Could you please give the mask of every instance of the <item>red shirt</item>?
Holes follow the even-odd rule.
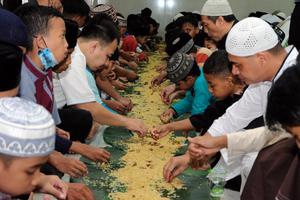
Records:
[[[125,36],[123,39],[123,43],[122,48],[125,52],[126,51],[136,52],[136,49],[138,45],[138,43],[136,39],[133,35],[127,35],[129,36]]]

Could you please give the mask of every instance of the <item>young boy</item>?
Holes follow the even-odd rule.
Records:
[[[23,56],[22,52],[24,53],[28,43],[27,33],[27,29],[22,20],[12,13],[2,9],[0,9],[0,15],[1,23],[0,29],[3,29],[0,36],[0,41],[3,41],[4,43],[0,42],[0,76],[1,74],[0,83],[0,98],[7,97],[13,97],[17,95],[20,81],[21,69],[22,60]],[[73,200],[79,200],[83,199],[90,200],[94,200],[93,195],[89,188],[83,184],[75,183],[68,183],[68,199]],[[22,51],[16,47],[16,46],[21,47]],[[8,45],[10,44],[14,45],[14,46]],[[75,162],[76,166],[78,164]]]
[[[193,39],[195,43],[198,47],[203,47],[204,45],[204,37],[206,34],[202,31],[199,29],[198,22],[197,18],[192,14],[188,14],[182,17],[181,26],[182,31],[189,34]]]
[[[171,82],[175,83],[180,90],[186,90],[185,98],[174,104],[167,110],[161,115],[161,120],[165,123],[169,122],[173,117],[177,117],[190,111],[192,115],[202,113],[210,103],[212,99],[212,97],[208,89],[208,86],[203,73],[202,69],[200,70],[197,64],[192,56],[190,55],[179,53],[175,53],[171,58],[168,63],[167,71],[168,75],[167,75]]]
[[[90,8],[88,4],[83,0],[62,0],[61,3],[63,7],[63,14],[65,18],[73,20],[78,23],[79,28],[81,28],[85,26],[89,18]]]
[[[42,107],[26,100],[15,97],[16,98],[0,98],[0,122],[1,130],[0,138],[2,142],[0,150],[0,173],[1,177],[0,186],[0,199],[10,199],[5,194],[12,196],[16,196],[24,194],[28,194],[36,189],[38,189],[43,192],[50,192],[60,199],[66,199],[67,187],[65,183],[55,176],[46,176],[40,172],[40,167],[47,162],[49,154],[54,150],[55,138],[55,126],[53,120],[47,111]]]
[[[207,36],[207,37],[204,38],[204,47],[211,50],[212,51],[216,51],[217,49],[217,43],[211,38]]]
[[[17,12],[23,21],[27,25],[28,31],[29,46],[23,60],[21,76],[20,89],[19,93],[21,97],[32,101],[44,106],[52,115],[57,125],[61,122],[56,105],[53,93],[52,72],[53,67],[63,61],[67,54],[67,43],[65,39],[65,24],[62,15],[57,11],[51,8],[26,5],[20,8]],[[69,133],[61,129],[57,128],[56,150],[62,153],[74,152],[82,155],[94,161],[107,161],[110,155],[108,152],[103,149],[95,148],[82,143],[69,140]],[[70,174],[71,176],[80,177],[87,173],[87,168],[85,164],[80,161],[75,161],[55,154],[59,152],[54,152],[51,156],[49,161],[61,172]],[[53,155],[57,155],[55,159],[51,159]],[[42,23],[35,23],[37,19]]]
[[[242,95],[245,88],[245,86],[237,77],[233,76],[230,70],[230,63],[227,56],[228,56],[225,50],[221,50],[216,52],[215,52],[209,57],[204,65],[203,70],[205,78],[207,81],[209,86],[209,90],[213,96],[217,101],[207,107],[203,113],[199,114],[193,115],[188,119],[183,120],[174,122],[157,127],[152,131],[154,138],[159,138],[163,137],[171,131],[182,130],[186,131],[190,130],[195,129],[199,131],[207,130],[213,122],[216,119],[225,113],[226,109],[239,99]]]
[[[123,38],[123,44],[121,48],[123,50],[129,52],[134,52],[138,54],[138,60],[141,61],[147,61],[147,56],[142,47],[146,42],[147,35],[149,34],[149,27],[148,27],[144,24],[143,23],[142,18],[137,15],[133,15],[133,14],[128,16],[127,21],[127,29],[128,35]]]

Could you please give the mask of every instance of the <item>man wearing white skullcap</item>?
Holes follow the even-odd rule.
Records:
[[[218,42],[217,46],[219,50],[220,49],[225,49],[225,44],[226,38],[228,33],[232,27],[237,21],[237,20],[234,15],[230,5],[228,1],[226,0],[207,0],[203,6],[201,12],[201,19],[204,30],[212,39]]]
[[[15,196],[23,194],[28,194],[34,190],[39,189],[44,192],[50,192],[60,199],[66,199],[67,187],[57,176],[46,176],[40,172],[40,166],[47,162],[50,153],[54,150],[55,142],[55,127],[53,119],[46,109],[32,102],[15,97],[16,98],[0,98],[0,144],[0,174],[1,178],[0,183],[0,199],[9,199],[8,195]]]
[[[254,119],[265,114],[267,102],[267,96],[272,84],[281,76],[284,71],[295,63],[298,53],[297,49],[293,47],[283,48],[280,43],[276,34],[269,24],[258,18],[246,18],[235,25],[229,33],[226,42],[226,49],[229,55],[229,59],[232,63],[232,73],[237,75],[249,85],[242,98],[232,106],[228,108],[225,114],[214,122],[207,132],[207,136],[221,136],[227,134],[228,146],[228,151],[225,149],[221,150],[222,156],[222,160],[226,162],[228,169],[227,179],[229,179],[242,172],[248,174],[256,157],[255,153],[251,155],[247,155],[247,161],[243,160],[245,157],[240,154],[233,156],[227,152],[233,153],[236,148],[248,153],[248,149],[260,149],[265,144],[268,137],[264,137],[265,131],[260,131],[262,141],[258,144],[253,141],[260,136],[248,134],[244,138],[245,133],[235,134],[228,134],[240,130],[247,125]],[[197,143],[197,139],[190,141],[189,152],[193,159],[203,155],[203,151],[199,151]]]

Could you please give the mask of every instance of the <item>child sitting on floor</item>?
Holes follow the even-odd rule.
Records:
[[[167,71],[169,80],[174,83],[182,90],[186,90],[185,98],[174,104],[167,110],[161,115],[161,120],[165,123],[169,122],[173,118],[175,118],[185,113],[191,112],[191,114],[198,114],[203,112],[210,103],[213,98],[208,90],[208,86],[203,74],[202,69],[200,69],[192,56],[190,55],[179,53],[175,53],[171,58],[168,63]]]
[[[55,127],[54,122],[49,113],[42,107],[32,102],[15,97],[16,98],[0,98],[0,125],[1,129],[0,138],[1,142],[0,153],[0,173],[1,177],[0,184],[0,199],[10,199],[10,196],[16,196],[29,193],[37,189],[42,192],[50,193],[61,199],[65,199],[67,194],[67,185],[56,176],[46,176],[40,172],[40,167],[48,161],[49,154],[53,152],[55,143]]]
[[[240,80],[231,73],[230,68],[230,63],[228,59],[227,54],[225,50],[220,50],[215,52],[209,57],[204,65],[203,70],[204,74],[209,86],[209,90],[217,101],[212,104],[206,108],[204,112],[200,114],[192,115],[190,118],[156,127],[153,131],[154,138],[161,138],[168,134],[169,132],[178,130],[182,130],[186,131],[194,129],[200,131],[203,129],[208,129],[215,119],[216,119],[225,113],[226,109],[232,105],[235,102],[240,99],[243,93],[245,86]]]

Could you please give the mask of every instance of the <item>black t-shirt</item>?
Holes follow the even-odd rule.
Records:
[[[201,31],[197,34],[196,35],[193,39],[194,40],[194,44],[197,46],[202,47],[204,46],[204,38],[208,36],[207,35],[205,32]]]
[[[239,100],[242,96],[243,95],[235,95],[225,98],[227,99],[217,101],[212,104],[208,106],[204,112],[200,114],[193,115],[189,118],[191,123],[195,127],[197,131],[199,131],[203,129],[207,130],[212,124],[214,121],[216,119],[223,115],[226,111],[228,107],[229,107],[234,103]]]
[[[226,111],[228,107],[229,107],[236,102],[241,98],[243,94],[239,94],[241,95],[236,95],[230,96],[223,100],[217,101],[212,104],[208,106],[204,112],[200,114],[193,115],[189,118],[191,123],[196,130],[205,133],[215,120],[223,115]],[[262,116],[253,120],[245,129],[250,129],[259,127],[264,125],[264,120]],[[244,92],[246,89],[245,87]]]

